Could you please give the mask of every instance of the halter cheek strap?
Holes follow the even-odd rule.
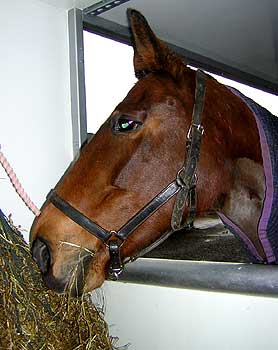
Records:
[[[127,262],[132,261],[150,251],[161,243],[175,231],[185,227],[192,227],[196,209],[196,181],[197,183],[196,169],[199,157],[201,141],[204,130],[201,121],[205,95],[205,85],[206,77],[204,72],[197,70],[196,75],[195,102],[192,115],[192,122],[187,135],[185,158],[184,166],[178,172],[175,180],[168,185],[130,219],[117,231],[109,231],[99,225],[83,214],[62,198],[52,189],[46,198],[58,209],[80,226],[99,239],[108,247],[110,256],[109,277],[116,280],[123,270],[124,266]],[[120,255],[120,249],[124,242],[130,235],[162,206],[170,200],[175,195],[177,195],[172,214],[171,224],[172,230],[165,233],[159,239],[149,246],[141,251],[138,255],[128,258],[123,262]],[[188,214],[186,222],[182,223],[183,214],[186,204],[188,207]]]
[[[183,168],[180,171],[179,177],[183,184],[182,188],[177,195],[172,215],[171,224],[173,230],[181,229],[182,225],[181,223],[186,203],[188,204],[189,210],[189,218],[191,222],[188,224],[193,224],[196,208],[196,186],[197,180],[196,169],[199,158],[201,141],[204,131],[201,121],[204,106],[205,92],[205,75],[202,71],[198,70],[196,74],[195,102],[192,117],[192,123],[187,135],[187,139],[185,161]]]

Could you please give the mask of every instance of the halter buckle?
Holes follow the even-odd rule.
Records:
[[[192,134],[192,129],[195,128],[196,128],[196,129],[201,135],[201,137],[204,133],[204,128],[202,124],[196,124],[192,123],[188,131],[187,136],[187,140],[191,140]]]
[[[183,189],[184,188],[188,188],[190,187],[189,184],[186,183],[183,178],[182,173],[185,172],[185,167],[182,167],[178,172],[176,176],[176,181],[177,185]]]

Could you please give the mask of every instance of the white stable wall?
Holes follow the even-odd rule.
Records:
[[[106,282],[104,289],[104,294],[106,298],[106,321],[111,325],[110,330],[111,334],[120,337],[119,345],[130,344],[127,350],[277,350],[278,299],[226,293],[208,292],[193,290],[158,287],[117,282]]]
[[[1,109],[0,120],[0,142],[2,149],[29,195],[38,206],[42,204],[48,191],[55,185],[72,158],[72,141],[70,99],[67,10],[38,0],[19,0],[15,1],[2,1],[0,15],[0,45],[1,49],[0,62],[1,69],[0,82]],[[2,169],[0,169],[0,207],[7,216],[11,212],[15,225],[21,225],[28,230],[34,217],[17,196]]]

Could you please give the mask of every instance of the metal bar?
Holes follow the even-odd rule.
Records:
[[[222,76],[254,87],[273,94],[278,95],[278,84],[266,80],[249,73],[240,70],[196,53],[169,43],[166,43],[172,50],[185,58],[187,63],[197,67]],[[83,22],[84,29],[90,32],[98,34],[107,38],[115,40],[126,44],[131,45],[129,31],[127,27],[105,19],[97,16],[88,15],[84,15]]]
[[[129,0],[102,0],[84,9],[83,8],[83,12],[84,16],[85,14],[98,15],[118,6],[126,2],[131,1]]]
[[[73,137],[73,153],[75,157],[77,155],[82,144],[86,141],[87,137],[86,101],[85,83],[84,64],[84,55],[83,32],[83,19],[82,10],[74,8],[68,12],[69,42],[70,72],[71,102],[72,129]]]
[[[84,29],[92,33],[98,34],[109,39],[111,39],[131,46],[130,35],[128,28],[111,21],[102,18],[97,16],[88,15],[84,15],[83,18],[83,25]]]
[[[126,265],[125,270],[119,278],[119,282],[127,282],[141,284],[146,284],[167,287],[193,289],[211,291],[230,292],[244,294],[271,296],[278,297],[278,266],[272,265],[233,263],[205,262],[174,260],[146,258],[141,258],[136,261]]]

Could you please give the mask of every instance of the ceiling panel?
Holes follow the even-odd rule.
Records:
[[[144,14],[157,35],[162,39],[176,46],[187,50],[216,62],[233,68],[241,72],[256,78],[260,81],[263,88],[278,94],[278,0],[205,0],[170,0],[131,0],[98,15],[102,18],[126,26],[126,8],[131,7],[139,10]],[[103,1],[99,3],[107,5],[108,1]]]

